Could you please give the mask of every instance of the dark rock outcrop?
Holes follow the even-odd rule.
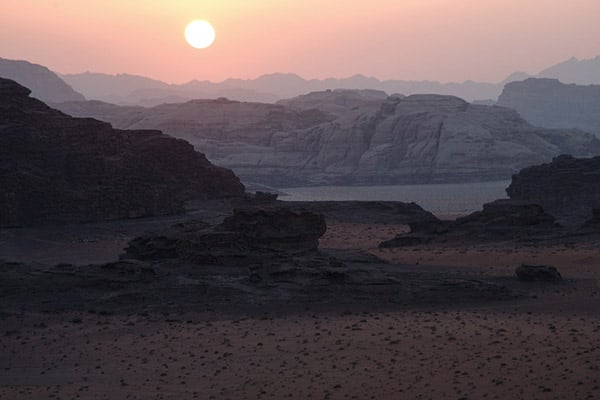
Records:
[[[411,246],[436,242],[449,242],[456,241],[470,243],[515,240],[528,240],[547,236],[560,229],[553,216],[546,213],[540,205],[510,200],[498,200],[484,205],[482,210],[452,221],[427,221],[410,224],[411,229],[410,233],[399,235],[393,239],[383,242],[378,246],[382,248]]]
[[[527,282],[541,281],[544,282],[562,282],[562,277],[556,268],[552,266],[538,265],[530,265],[522,264],[515,270],[515,274],[516,274],[519,280]]]
[[[456,97],[433,95],[394,96],[384,97],[380,92],[344,90],[311,94],[277,104],[243,103],[225,100],[208,100],[158,106],[151,109],[130,108],[130,114],[96,104],[72,103],[59,106],[63,111],[76,115],[102,118],[120,128],[135,129],[160,129],[169,134],[186,139],[216,164],[232,169],[243,179],[276,187],[325,184],[363,185],[474,181],[506,179],[526,166],[547,161],[561,153],[589,156],[600,152],[600,141],[592,135],[573,130],[550,130],[531,126],[514,111],[504,108],[470,104]]]
[[[295,211],[284,208],[249,208],[236,211],[219,225],[210,226],[200,221],[182,223],[165,229],[159,232],[146,234],[131,241],[122,258],[150,261],[174,258],[204,264],[229,265],[242,263],[269,263],[275,259],[268,258],[278,254],[291,257],[296,254],[316,252],[318,247],[318,240],[326,231],[325,219],[320,215],[304,211]]]
[[[138,260],[151,263],[195,266],[203,276],[226,276],[230,279],[240,280],[240,284],[251,285],[289,284],[302,286],[344,282],[349,279],[344,263],[332,257],[322,254],[318,250],[318,240],[326,231],[325,218],[320,215],[304,211],[295,211],[285,208],[249,208],[241,210],[236,210],[219,225],[208,226],[199,221],[179,224],[153,233],[149,233],[131,241],[121,257],[122,260]]]
[[[520,82],[512,82],[506,85],[498,101],[498,105],[514,109],[531,124],[542,127],[560,129],[569,129],[576,128],[600,136],[600,85],[592,85],[584,86],[572,84],[564,84],[555,79],[537,79],[531,78]]]
[[[592,217],[592,209],[600,207],[600,157],[580,159],[565,155],[554,158],[550,163],[525,168],[513,177],[512,181],[506,190],[510,198],[539,204],[548,212],[554,216],[562,223],[568,225],[578,225]]]
[[[53,72],[43,66],[23,61],[9,60],[0,58],[0,78],[10,79],[31,90],[32,96],[47,103],[58,103],[74,101],[85,101],[84,96],[73,89]]]
[[[158,131],[130,131],[116,130],[106,123],[90,119],[73,118],[49,107],[37,100],[29,97],[30,90],[10,80],[0,79],[0,213],[0,226],[13,226],[115,219],[167,214],[181,211],[185,201],[193,199],[211,199],[242,195],[244,188],[232,172],[212,165],[188,143],[165,135]]]

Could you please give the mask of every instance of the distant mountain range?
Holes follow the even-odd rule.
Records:
[[[494,83],[467,81],[460,83],[442,83],[433,81],[381,80],[376,78],[357,75],[347,78],[305,79],[295,74],[271,74],[248,80],[230,79],[218,83],[196,80],[182,85],[173,85],[139,76],[129,75],[111,75],[92,73],[73,74],[60,76],[70,85],[88,98],[123,105],[133,105],[152,106],[164,103],[173,103],[200,98],[214,98],[225,97],[232,100],[270,103],[312,92],[337,89],[371,89],[380,90],[390,94],[436,94],[457,96],[468,101],[485,101],[484,104],[489,104],[497,99],[506,83],[523,80],[532,77],[555,78],[565,83],[591,84],[600,83],[600,56],[589,60],[578,60],[574,58],[545,69],[538,74],[532,75],[522,72],[515,72],[500,82]]]
[[[85,100],[84,96],[74,90],[53,72],[43,66],[25,61],[21,61],[9,60],[0,58],[0,78],[5,78],[13,80],[26,87],[32,91],[32,96],[44,102],[55,102],[80,101]]]
[[[563,83],[568,84],[572,83],[581,85],[600,84],[600,56],[590,59],[579,60],[575,57],[550,67],[540,72],[536,77],[541,78],[548,78],[557,79]]]
[[[0,59],[0,77],[10,78],[32,89],[34,96],[46,102],[55,103],[82,100],[82,95],[91,100],[97,100],[120,105],[136,105],[150,107],[165,103],[179,103],[194,99],[211,99],[224,97],[232,100],[271,103],[309,93],[333,89],[371,89],[383,91],[389,94],[436,94],[457,96],[471,102],[483,104],[493,104],[501,93],[505,84],[509,82],[520,81],[531,77],[554,78],[566,83],[589,84],[600,83],[600,56],[592,59],[580,60],[573,58],[545,69],[536,75],[531,75],[524,72],[515,72],[499,83],[491,83],[468,81],[460,83],[442,83],[433,81],[381,80],[376,78],[357,75],[347,78],[305,79],[295,74],[278,73],[261,76],[255,79],[228,79],[219,83],[196,80],[183,84],[171,84],[141,76],[126,74],[113,75],[88,72],[76,74],[55,75],[45,67],[23,61],[16,61]],[[67,83],[62,85],[61,80]]]
[[[568,128],[577,128],[600,137],[600,85],[587,85],[565,84],[556,79],[536,79],[530,78],[523,81],[507,83],[497,103],[501,106],[514,109],[531,124],[542,127],[559,129]]]

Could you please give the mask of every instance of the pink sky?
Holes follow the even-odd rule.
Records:
[[[193,79],[219,81],[230,77],[251,78],[271,72],[295,72],[306,78],[346,77],[359,73],[384,79],[463,81],[468,79],[496,82],[518,69],[532,73],[571,57],[590,58],[600,55],[600,0],[379,0],[165,0],[0,0],[0,57],[29,60],[65,74],[85,71],[139,74],[179,84]],[[192,19],[207,19],[217,30],[217,39],[212,47],[202,50],[193,49],[184,41],[183,30]]]

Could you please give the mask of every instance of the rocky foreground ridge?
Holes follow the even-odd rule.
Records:
[[[280,307],[288,312],[314,303],[320,306],[354,304],[386,306],[397,304],[444,304],[477,301],[499,301],[523,297],[518,288],[507,286],[505,281],[476,279],[451,271],[424,271],[406,266],[390,265],[369,254],[358,251],[322,250],[318,248],[318,240],[326,230],[325,217],[308,211],[274,206],[235,210],[220,223],[212,224],[199,220],[190,220],[144,234],[130,241],[120,259],[108,263],[82,266],[62,263],[54,266],[4,262],[0,260],[0,285],[1,311],[30,310],[94,310],[101,313],[146,312],[155,310],[198,311],[227,308],[238,313],[248,309],[260,310],[265,306]]]
[[[555,79],[535,79],[531,78],[520,82],[512,82],[507,84],[498,100],[498,105],[514,109],[531,124],[542,127],[562,129],[575,128],[592,133],[600,137],[600,85],[586,85],[564,84]]]
[[[213,166],[189,144],[156,131],[126,131],[113,129],[109,124],[91,119],[72,118],[29,96],[30,90],[10,80],[0,79],[0,203],[0,227],[54,223],[104,220],[166,214],[180,211],[185,201],[192,199],[208,199],[241,195],[245,189],[231,171]]]
[[[120,108],[102,103],[65,103],[58,106],[65,112],[77,116],[93,116],[112,123],[115,127],[131,129],[160,129],[169,134],[186,139],[216,164],[232,169],[245,181],[283,187],[297,185],[342,184],[359,185],[474,181],[506,179],[526,166],[548,161],[554,156],[565,153],[581,156],[591,156],[600,152],[600,141],[591,135],[575,130],[550,130],[531,126],[514,111],[505,108],[470,104],[456,97],[435,95],[391,96],[376,91],[335,90],[314,93],[274,104],[247,103],[225,100],[198,100],[180,104],[167,104],[147,109],[139,107]]]

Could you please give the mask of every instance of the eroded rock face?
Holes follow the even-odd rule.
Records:
[[[562,129],[577,128],[600,136],[600,85],[586,85],[564,84],[555,79],[537,79],[531,78],[520,82],[512,82],[507,84],[498,100],[498,105],[511,108],[518,111],[520,115],[533,125],[549,128],[557,128]]]
[[[527,168],[514,175],[511,183],[506,190],[510,198],[539,204],[547,211],[557,218],[561,223],[569,225],[578,225],[591,218],[593,209],[600,207],[600,157],[580,159],[567,155],[554,158],[552,162]]]
[[[30,91],[10,80],[0,79],[0,215],[0,226],[13,226],[105,220],[175,213],[181,210],[185,201],[193,199],[211,199],[243,195],[244,188],[231,171],[213,166],[187,142],[170,137],[158,131],[126,131],[113,129],[109,124],[91,119],[73,118],[49,107],[37,100],[29,97]]]
[[[529,265],[523,264],[516,269],[515,272],[519,280],[527,282],[562,282],[562,277],[556,268],[552,266],[538,265]]]
[[[383,96],[381,92],[347,90],[313,93],[276,104],[244,103],[225,100],[197,101],[174,105],[164,105],[149,109],[135,108],[126,113],[104,106],[75,103],[61,105],[62,110],[80,116],[93,116],[103,118],[121,128],[143,128],[162,129],[167,133],[188,140],[216,164],[230,168],[245,180],[280,187],[299,185],[337,184],[358,185],[474,181],[506,179],[526,166],[547,161],[558,154],[565,153],[587,156],[600,152],[600,141],[591,135],[574,130],[550,130],[531,126],[514,111],[506,108],[470,104],[456,97],[435,95]]]

